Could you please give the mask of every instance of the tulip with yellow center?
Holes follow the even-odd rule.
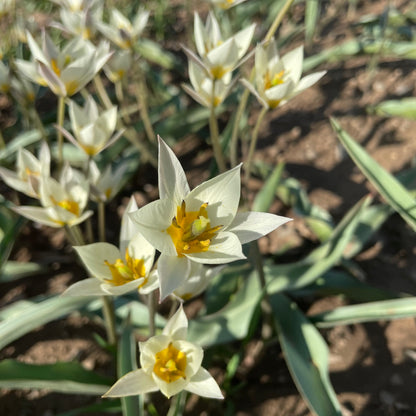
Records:
[[[102,42],[96,47],[90,42],[79,37],[72,40],[66,44],[62,50],[58,49],[47,34],[43,31],[43,43],[41,49],[28,31],[27,34],[27,42],[32,55],[32,62],[19,59],[15,61],[17,68],[21,73],[34,82],[42,86],[48,86],[55,95],[62,97],[72,96],[84,87],[101,69],[110,57],[109,46],[108,42]]]
[[[243,78],[242,82],[256,97],[265,108],[273,109],[284,104],[289,100],[304,90],[317,82],[327,71],[322,71],[313,73],[302,78],[303,52],[303,45],[287,53],[280,59],[276,45],[275,40],[271,40],[269,43],[257,45],[255,55],[255,83],[253,84]]]
[[[216,382],[205,368],[201,367],[203,356],[202,348],[186,340],[188,323],[186,316],[181,306],[167,323],[161,335],[157,335],[144,342],[139,342],[141,368],[128,373],[116,382],[103,397],[121,397],[148,393],[160,390],[166,397],[170,398],[184,390],[205,397],[222,400],[223,396]]]
[[[185,283],[190,275],[192,262],[204,264],[223,264],[245,258],[241,248],[243,244],[259,238],[288,221],[288,218],[267,213],[253,212],[237,212],[240,198],[240,165],[201,184],[191,191],[182,167],[171,149],[159,137],[159,187],[160,199],[145,206],[130,215],[143,235],[161,254],[158,261],[158,271],[161,300]]]
[[[67,226],[71,227],[80,223],[92,215],[92,211],[84,211],[88,201],[89,189],[89,185],[82,173],[75,170],[67,165],[62,172],[59,182],[50,177],[41,178],[39,189],[39,201],[43,207],[25,206],[15,207],[14,210],[21,215],[36,222],[56,228]]]
[[[103,242],[74,247],[89,273],[92,277],[80,281],[70,286],[62,295],[69,296],[106,296],[111,295],[118,296],[134,290],[139,290],[140,293],[146,294],[156,289],[158,285],[156,273],[152,270],[155,252],[154,248],[141,236],[136,227],[127,215],[137,210],[137,204],[132,196],[123,216],[120,234],[120,248],[108,243]]]

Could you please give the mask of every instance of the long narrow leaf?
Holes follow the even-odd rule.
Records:
[[[331,123],[334,129],[342,143],[351,157],[363,173],[392,207],[396,210],[409,225],[416,231],[416,200],[396,178],[389,173],[381,166],[354,140],[343,130],[335,119],[331,119]]]
[[[23,310],[7,318],[0,323],[0,349],[15,340],[29,332],[45,324],[68,314],[82,307],[92,299],[88,297],[64,297],[56,296],[39,303],[34,303]]]
[[[416,297],[409,297],[405,298],[366,303],[362,304],[340,307],[328,312],[320,313],[309,318],[320,327],[329,327],[337,325],[346,325],[361,322],[365,322],[412,317],[416,317]]]
[[[58,392],[91,395],[102,395],[108,388],[109,380],[93,372],[84,369],[79,363],[73,362],[68,363],[64,362],[60,362],[53,364],[41,365],[29,364],[7,359],[0,362],[0,388],[7,388],[32,389],[45,389]]]
[[[328,372],[328,348],[319,332],[297,307],[295,303],[291,302],[284,294],[276,294],[271,297],[271,305],[278,329],[280,341],[289,370],[300,392],[312,411],[321,416],[341,416],[341,410],[334,391],[330,382]]]

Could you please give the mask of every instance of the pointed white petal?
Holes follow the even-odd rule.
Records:
[[[159,378],[156,374],[153,373],[152,376],[154,381],[158,386],[161,392],[168,398],[172,397],[180,392],[185,389],[189,381],[182,378],[170,383],[168,383]]]
[[[303,47],[302,45],[286,53],[281,59],[284,66],[285,70],[292,81],[296,84],[298,83],[301,77],[302,72],[303,58]]]
[[[321,71],[319,72],[313,73],[306,76],[301,79],[295,88],[294,93],[296,94],[308,88],[314,84],[322,78],[326,73],[326,71]]]
[[[198,211],[202,203],[208,203],[208,216],[211,222],[211,228],[220,225],[226,227],[231,223],[237,211],[240,198],[240,176],[241,164],[234,168],[215,177],[201,184],[192,190],[186,198],[186,207],[188,211]]]
[[[248,27],[240,31],[236,34],[234,35],[234,39],[238,49],[238,58],[241,59],[246,52],[250,45],[250,43],[253,37],[255,29],[256,24],[253,24]]]
[[[198,371],[192,378],[190,382],[185,389],[190,392],[201,396],[206,397],[217,399],[222,399],[224,398],[219,387],[217,383],[207,370],[201,367]]]
[[[120,252],[124,253],[126,249],[129,242],[138,231],[135,222],[131,218],[129,214],[138,210],[138,207],[134,196],[131,196],[130,200],[124,212],[121,220],[120,235]]]
[[[58,221],[54,221],[54,218],[50,216],[48,210],[41,207],[21,206],[13,208],[14,211],[23,216],[33,221],[56,228],[62,227],[66,224]]]
[[[176,215],[176,207],[170,199],[160,199],[152,202],[139,209],[139,210],[129,214],[131,218],[136,224],[139,230],[148,242],[161,252],[172,256],[176,256],[176,249],[172,241],[171,237],[167,234],[166,229],[171,225],[173,217]]]
[[[194,13],[194,35],[196,47],[198,52],[200,56],[204,56],[206,51],[205,50],[205,44],[204,40],[205,36],[205,29],[199,16],[195,11]]]
[[[128,373],[116,382],[102,397],[121,397],[142,394],[157,391],[158,389],[151,376],[147,375],[143,370],[139,369]]]
[[[158,167],[159,189],[160,199],[168,198],[172,199],[175,205],[180,205],[185,196],[189,193],[189,187],[185,173],[179,161],[173,152],[160,137],[158,137],[159,145],[159,160]]]
[[[61,296],[101,296],[106,294],[101,288],[101,281],[94,277],[92,278],[85,279],[75,283],[70,286],[63,292]]]
[[[292,219],[289,218],[268,213],[256,212],[245,212],[243,213],[238,213],[228,228],[227,226],[227,231],[234,233],[239,238],[241,245],[257,239],[269,233]]]
[[[169,320],[166,324],[164,328],[162,333],[165,335],[169,335],[172,339],[180,340],[181,339],[186,339],[187,333],[188,321],[184,311],[182,305],[180,305],[177,311]]]
[[[155,254],[155,249],[141,234],[137,232],[135,236],[133,237],[128,245],[128,251],[131,258],[136,259],[140,259],[144,260],[145,272],[147,274],[149,273],[153,265],[154,258]],[[123,253],[123,251],[120,252]]]
[[[158,261],[158,269],[160,292],[160,301],[164,300],[169,295],[178,287],[182,285],[189,275],[190,269],[190,261],[185,257],[169,256],[162,253]]]
[[[102,243],[95,243],[82,246],[75,246],[74,248],[91,275],[96,278],[102,280],[111,279],[112,277],[110,269],[105,263],[105,260],[112,264],[119,258],[124,258],[116,246],[108,243],[100,242]]]
[[[199,253],[188,254],[187,256],[190,260],[207,264],[222,264],[246,258],[243,253],[241,244],[238,238],[235,234],[228,232],[221,232],[218,236],[213,239],[209,247],[208,251]]]
[[[102,283],[101,287],[102,291],[102,294],[105,294],[115,296],[120,296],[124,294],[138,289],[139,286],[144,283],[144,278],[140,278],[129,282],[122,285],[117,286],[107,283]]]

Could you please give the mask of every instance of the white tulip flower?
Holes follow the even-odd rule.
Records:
[[[88,201],[89,185],[84,176],[67,165],[63,170],[59,182],[50,177],[41,178],[39,190],[39,199],[42,207],[22,206],[13,209],[21,215],[36,222],[57,228],[67,226],[71,227],[80,223],[92,215],[93,211],[84,211]]]
[[[160,199],[152,202],[131,215],[145,238],[161,253],[158,262],[158,270],[161,300],[183,284],[190,275],[192,262],[211,264],[225,264],[245,257],[242,251],[242,244],[258,239],[288,221],[288,218],[267,213],[253,212],[237,213],[240,197],[240,165],[201,184],[191,191],[182,167],[171,149],[159,137],[159,187]]]
[[[69,296],[106,296],[111,295],[118,296],[134,290],[139,290],[140,293],[146,294],[158,288],[157,274],[151,271],[154,260],[155,250],[140,234],[128,216],[132,212],[137,211],[137,204],[132,196],[123,216],[120,234],[120,248],[108,243],[103,242],[74,247],[92,277],[80,281],[70,286],[62,295]]]
[[[215,81],[208,76],[204,68],[197,64],[193,61],[189,59],[189,76],[192,86],[192,87],[183,83],[182,87],[189,95],[202,105],[209,108],[218,106],[224,101],[235,82],[225,83],[223,79],[215,80]]]
[[[144,342],[139,342],[141,368],[128,373],[118,380],[103,397],[121,397],[148,393],[160,390],[166,397],[170,398],[184,390],[205,397],[219,399],[223,398],[220,388],[208,371],[201,366],[203,355],[202,348],[186,340],[188,323],[186,316],[181,306],[168,322],[161,335],[154,336]]]
[[[63,8],[68,10],[72,12],[77,12],[89,10],[91,9],[94,10],[102,8],[102,0],[51,0],[55,3]]]
[[[243,84],[252,92],[264,107],[272,109],[284,104],[289,100],[304,90],[317,82],[327,71],[322,71],[311,74],[301,78],[303,62],[303,45],[285,54],[280,60],[275,41],[273,40],[264,45],[258,45],[255,54],[255,86],[246,80],[242,80]]]
[[[200,66],[204,67],[212,79],[217,80],[223,79],[226,84],[231,81],[231,72],[238,66],[249,47],[255,30],[255,23],[223,41],[218,23],[213,13],[209,13],[205,27],[198,14],[194,14],[194,33],[196,46],[199,57],[185,47],[184,49],[189,58],[197,62]]]
[[[16,173],[0,166],[0,176],[6,184],[16,190],[34,198],[40,198],[40,185],[43,178],[50,176],[50,153],[48,145],[43,141],[39,153],[39,158],[36,158],[32,153],[25,149],[19,147],[16,163]]]
[[[142,33],[147,23],[149,15],[149,12],[141,9],[138,10],[137,13],[132,22],[131,22],[120,12],[116,9],[110,9],[110,23],[106,24],[102,22],[97,23],[98,29],[111,41],[122,49],[129,49],[133,48],[139,37]]]
[[[132,54],[130,50],[119,50],[121,51],[116,51],[104,67],[104,71],[107,77],[112,83],[116,83],[124,79],[128,71],[131,67],[133,59],[132,58]]]
[[[121,137],[123,130],[113,134],[117,123],[117,107],[114,106],[100,113],[97,104],[91,96],[88,96],[84,107],[80,106],[73,101],[70,101],[69,108],[69,113],[72,129],[74,136],[62,128],[61,131],[70,142],[82,150],[88,157],[93,157],[111,145]]]
[[[108,165],[103,172],[99,170],[95,162],[91,159],[89,166],[89,174],[88,178],[90,182],[91,188],[90,196],[93,201],[98,202],[108,202],[117,194],[124,184],[125,180],[125,174],[128,168],[127,163],[122,163],[113,170],[112,166]]]
[[[88,41],[78,37],[71,40],[61,51],[56,47],[46,32],[43,32],[43,45],[41,49],[28,31],[27,36],[28,45],[32,54],[33,61],[16,60],[16,66],[21,73],[34,82],[40,85],[49,87],[55,95],[63,97],[72,96],[86,85],[99,71],[111,56],[108,42],[102,42],[96,47]]]

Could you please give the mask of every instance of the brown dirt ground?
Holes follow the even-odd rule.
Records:
[[[337,221],[371,188],[341,147],[329,124],[328,117],[335,116],[349,133],[365,146],[369,153],[389,171],[395,173],[411,165],[416,155],[416,122],[397,118],[385,118],[367,114],[366,106],[388,99],[415,96],[416,74],[415,61],[381,58],[375,73],[368,74],[368,57],[353,57],[344,62],[325,65],[328,74],[315,86],[268,116],[261,132],[256,159],[270,163],[285,160],[287,175],[300,180],[314,203],[327,209]],[[322,331],[330,347],[330,375],[345,416],[404,416],[416,414],[414,388],[416,381],[416,327],[413,318],[394,321],[344,326]],[[87,368],[111,375],[114,371],[110,355],[95,343],[93,332],[104,336],[102,328],[92,321],[75,315],[44,326],[18,340],[0,351],[0,359],[11,358],[33,363],[48,363],[77,360]],[[306,416],[311,414],[296,389],[285,364],[279,346],[269,348],[254,366],[237,373],[235,384],[243,382],[244,386],[232,398],[235,416]],[[62,234],[29,225],[24,228],[12,256],[14,260],[43,262],[50,266],[51,272],[45,275],[22,279],[17,283],[1,283],[0,307],[44,293],[58,293],[81,277],[82,271],[72,264],[72,256]],[[413,234],[398,215],[393,215],[383,226],[371,245],[357,259],[367,282],[375,286],[414,295],[416,291],[416,252]],[[40,391],[4,391],[0,391],[0,414],[7,416],[48,416],[96,401],[89,396],[71,396]],[[304,254],[305,242],[316,244],[300,218],[296,218],[280,233],[276,232],[261,241],[261,250],[273,252],[284,242],[290,241],[300,257]],[[185,139],[175,150],[182,161],[188,165],[191,185],[195,185],[206,172],[211,155],[193,136]],[[333,12],[328,24],[329,34],[315,39],[317,44],[325,48],[351,36],[350,23]],[[190,401],[187,414],[216,415],[224,414],[225,405],[198,400],[193,397]],[[138,180],[137,189],[144,185],[147,195],[140,190],[136,194],[138,201],[146,202],[148,195],[155,195],[155,172]],[[339,306],[342,301],[336,297],[314,300],[308,307],[308,314]],[[358,14],[382,12],[388,1],[358,2]],[[253,179],[249,187],[253,192],[261,186],[261,180]],[[220,368],[212,368],[213,375],[220,380],[224,371]],[[109,214],[117,218],[117,203],[109,207]],[[279,211],[282,207],[277,201],[273,209],[286,216],[294,213]],[[256,340],[246,347],[247,358],[251,356]],[[409,1],[395,3],[398,8],[409,6]],[[50,245],[56,248],[55,254],[50,254]],[[116,239],[115,232],[109,230],[111,238]]]

